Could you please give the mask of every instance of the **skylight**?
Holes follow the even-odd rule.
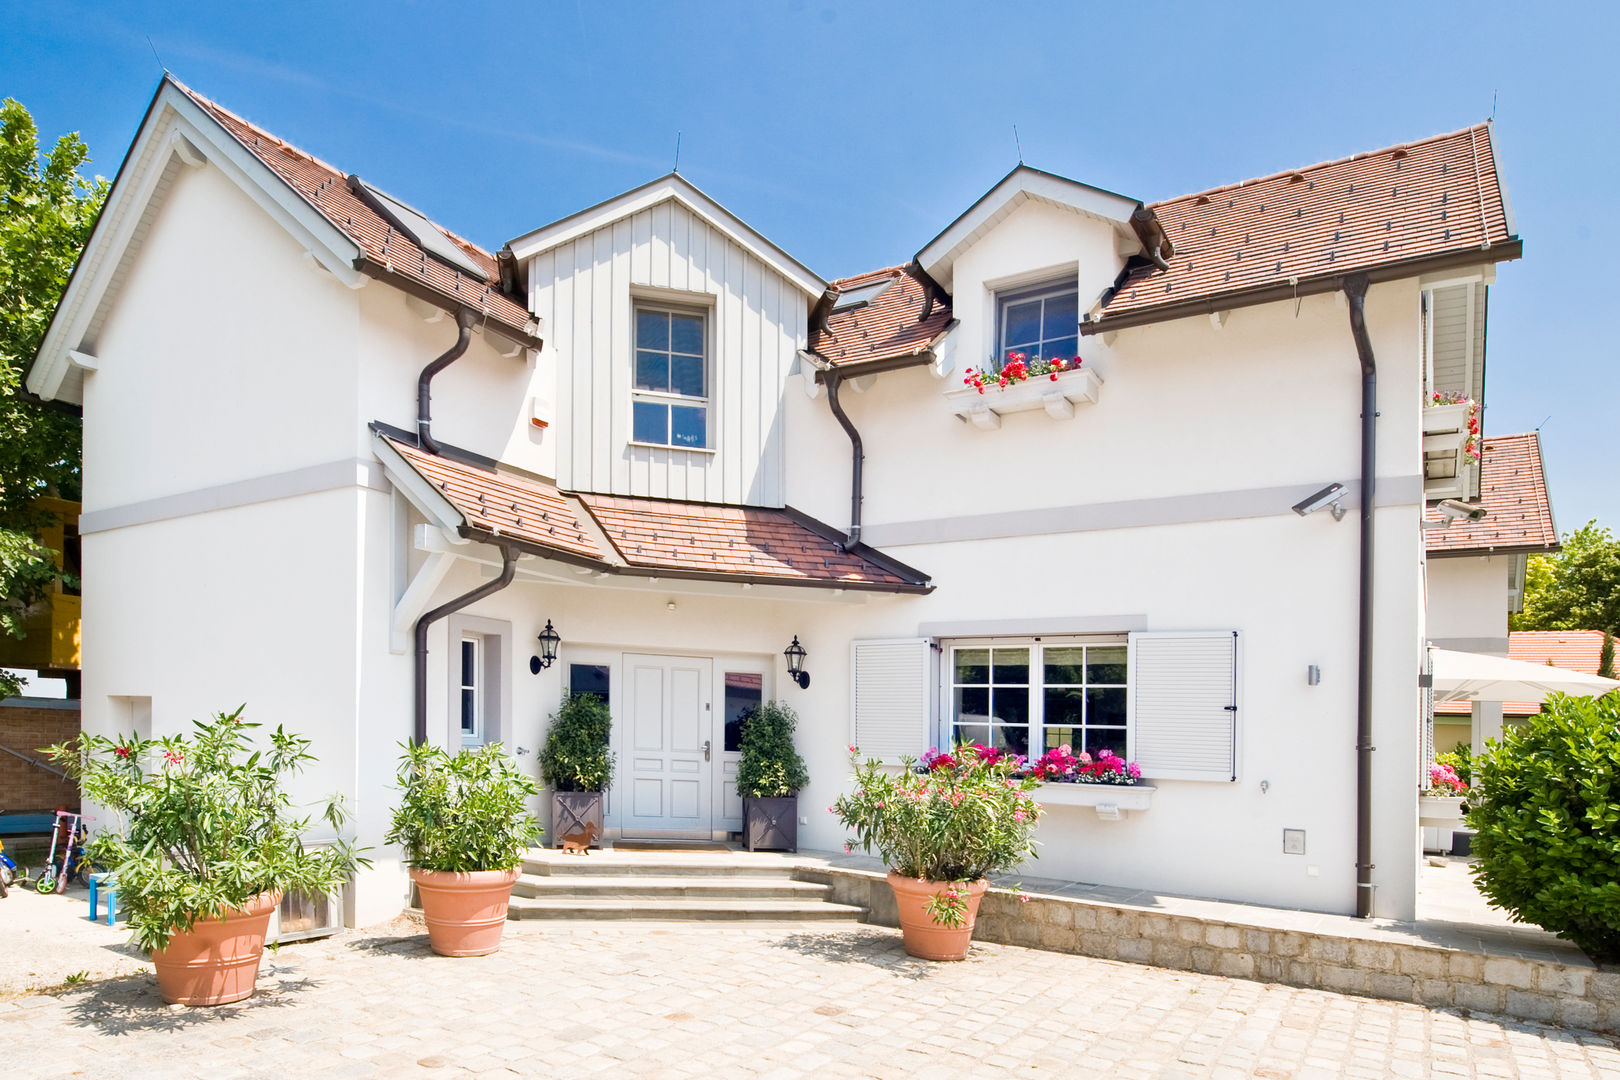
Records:
[[[408,236],[432,258],[470,277],[487,282],[490,276],[441,230],[418,211],[357,177],[351,177],[353,185],[367,202],[393,225]]]
[[[833,305],[831,314],[838,314],[865,306],[874,300],[893,284],[894,279],[890,278],[874,283],[840,291]]]

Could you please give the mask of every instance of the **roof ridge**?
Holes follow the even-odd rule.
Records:
[[[1476,133],[1488,127],[1489,120],[1466,127],[1414,140],[1294,168],[1287,168],[1262,176],[1171,197],[1146,204],[1150,210],[1185,200],[1233,191],[1298,174],[1302,174],[1402,150],[1407,150],[1441,140],[1456,138],[1462,135]]]
[[[837,278],[829,281],[829,286],[835,287],[864,278],[873,277],[884,274],[904,274],[909,264],[904,263]]]

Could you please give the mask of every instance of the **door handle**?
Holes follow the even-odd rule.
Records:
[[[711,756],[712,740],[705,740],[702,747],[704,759],[706,762],[711,760]]]

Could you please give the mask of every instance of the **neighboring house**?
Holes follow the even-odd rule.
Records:
[[[792,705],[812,781],[800,800],[806,846],[835,849],[845,837],[825,808],[846,783],[849,743],[892,761],[964,737],[1035,753],[1061,742],[1138,759],[1148,786],[1051,790],[1037,873],[1322,911],[1412,916],[1418,856],[1416,806],[1426,498],[1475,494],[1458,418],[1423,408],[1436,389],[1479,392],[1485,293],[1495,263],[1521,254],[1487,125],[1151,205],[1020,165],[904,264],[828,283],[676,174],[517,237],[493,255],[167,79],[159,90],[27,380],[33,392],[85,407],[86,729],[176,731],[202,713],[246,702],[253,718],[308,732],[320,758],[301,790],[343,790],[377,865],[351,889],[348,919],[364,923],[396,913],[406,893],[396,852],[382,847],[397,743],[417,735],[448,746],[500,739],[527,768],[565,690],[601,692],[612,708],[618,766],[607,825],[614,836],[725,836],[740,827],[733,720],[762,697]],[[1082,367],[980,395],[964,379],[1011,351],[1084,361]],[[1360,572],[1363,393],[1376,446],[1369,573]],[[796,638],[808,652],[806,689],[789,680],[782,651]],[[563,639],[555,665],[529,662],[548,624]],[[1444,335],[1437,312],[1462,297],[1464,334]],[[1367,650],[1357,643],[1363,600],[1377,616]],[[431,418],[419,405],[419,381],[431,375]]]
[[[1519,657],[1511,650],[1507,616],[1522,610],[1526,562],[1530,554],[1556,552],[1560,547],[1548,491],[1538,433],[1490,436],[1483,440],[1479,503],[1486,513],[1480,520],[1458,520],[1441,528],[1445,516],[1432,507],[1426,517],[1428,635],[1432,645],[1443,649]],[[1431,736],[1432,753],[1447,752],[1460,743],[1483,745],[1483,739],[1500,734],[1502,702],[1447,702],[1434,705]],[[1590,673],[1596,673],[1595,653]]]
[[[1507,654],[1510,658],[1530,663],[1548,665],[1594,675],[1598,674],[1604,633],[1596,630],[1571,630],[1567,631],[1514,631],[1510,633]],[[1435,703],[1435,750],[1442,753],[1454,749],[1458,743],[1471,743],[1476,749],[1483,744],[1474,740],[1470,729],[1471,703],[1466,701],[1448,701]],[[1541,702],[1500,702],[1501,720],[1509,722],[1538,714],[1542,708]],[[1500,720],[1496,730],[1490,734],[1500,734]]]

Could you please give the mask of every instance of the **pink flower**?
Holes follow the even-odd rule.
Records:
[[[848,853],[852,852],[852,845],[847,842],[843,846],[844,852]]]
[[[1028,903],[1030,899],[1027,895],[1023,894],[1019,894],[1018,898],[1021,903]]]
[[[164,757],[167,763],[177,765],[181,763],[183,759],[182,755],[171,750],[164,750]]]
[[[850,754],[854,754],[858,753],[858,747],[854,745],[850,745],[846,748]]]
[[[1025,811],[1021,809],[1014,811],[1013,818],[1016,822],[1021,822],[1025,820],[1027,816]]]
[[[114,755],[121,759],[128,759],[131,755],[131,749],[127,746],[120,745],[114,748]]]

